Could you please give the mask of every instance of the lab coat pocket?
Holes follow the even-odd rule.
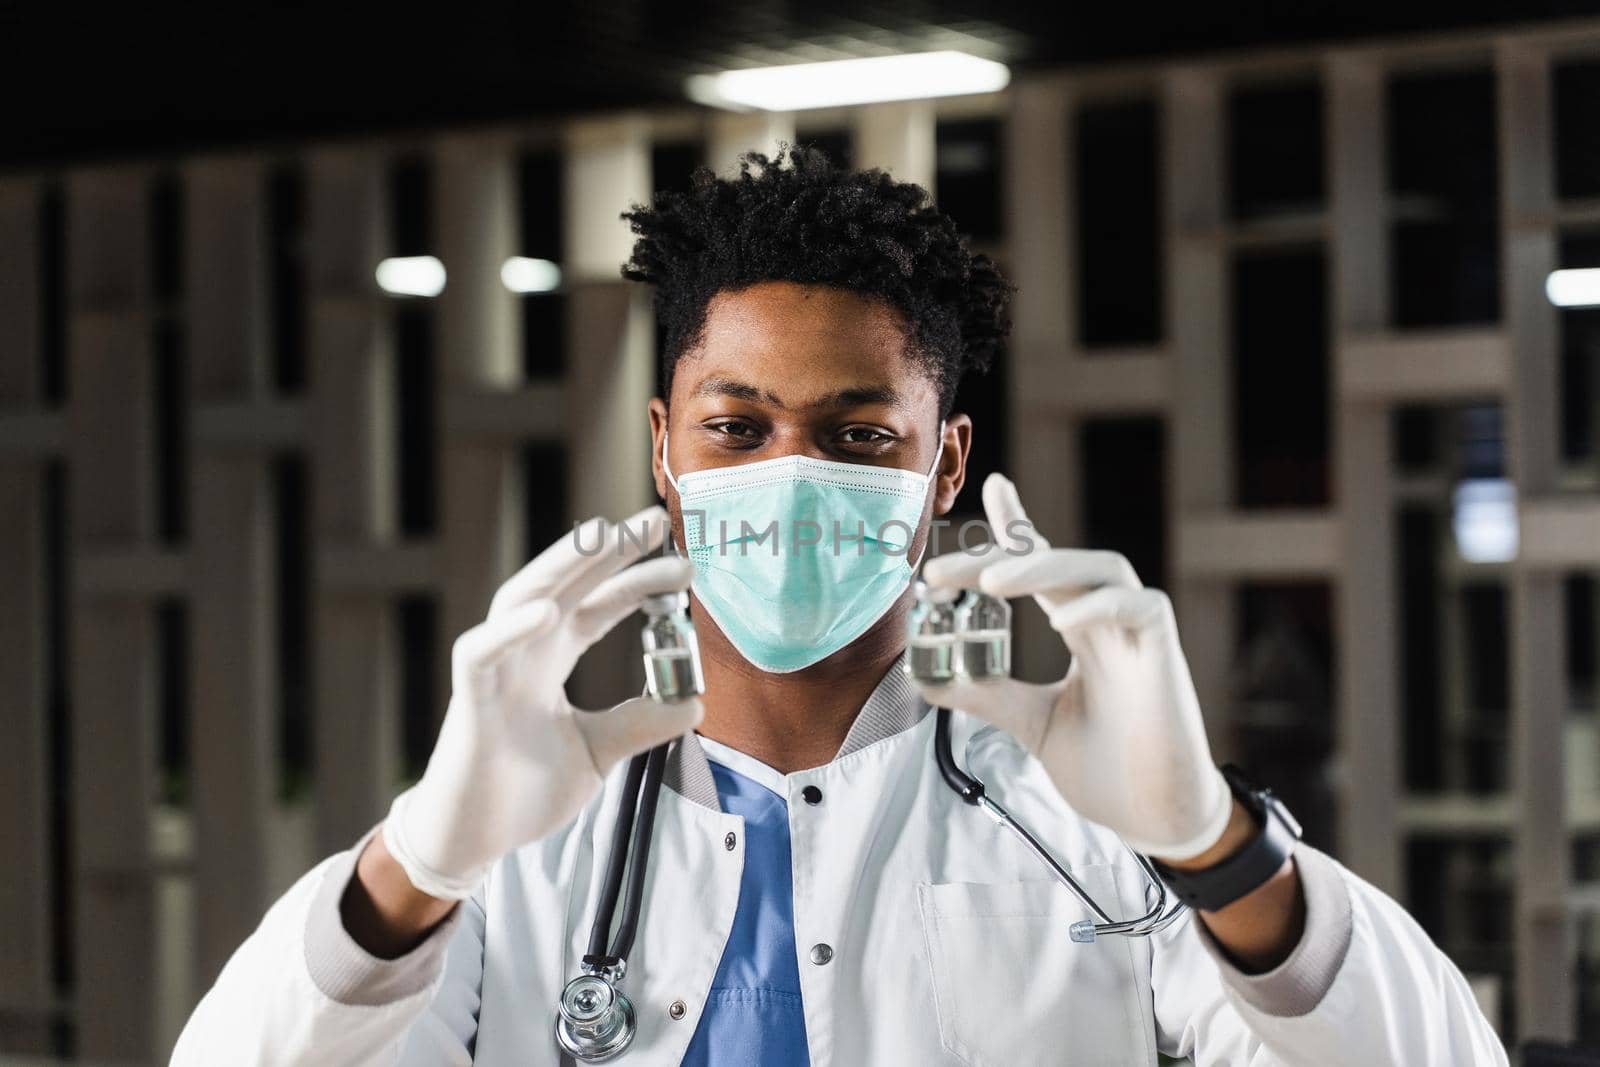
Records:
[[[1151,1064],[1157,1058],[1139,1001],[1149,983],[1139,981],[1128,939],[1112,935],[1087,944],[1070,941],[1068,927],[1088,912],[1069,891],[1051,879],[1018,882],[918,884],[918,894],[942,1046],[971,1067],[1022,1064],[1088,1065]],[[1118,907],[1117,873],[1110,863],[1074,866],[1073,875],[1107,911]]]

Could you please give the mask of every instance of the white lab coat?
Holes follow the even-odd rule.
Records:
[[[1457,970],[1396,903],[1319,852],[1301,847],[1310,913],[1307,937],[1285,965],[1267,976],[1244,976],[1224,962],[1191,915],[1158,936],[1073,943],[1066,930],[1085,910],[1012,838],[948,789],[932,760],[933,714],[822,767],[787,775],[798,964],[811,1062],[818,1067],[870,1065],[1154,1064],[1159,1050],[1207,1064],[1406,1065],[1506,1064],[1506,1055]],[[270,910],[196,1009],[177,1045],[173,1066],[262,1065],[527,1067],[562,1062],[551,1035],[558,996],[584,953],[624,769],[620,767],[567,829],[505,857],[444,931],[448,949],[427,966],[421,987],[391,1000],[369,991],[355,1004],[332,999],[308,968],[308,908],[335,908],[355,850],[328,858],[301,878]],[[694,1033],[735,914],[743,859],[743,820],[663,788],[638,934],[624,986],[638,1009],[638,1037],[617,1064],[676,1065]],[[1142,878],[1118,838],[1068,809],[1041,767],[1012,737],[957,711],[952,720],[953,750],[1117,918],[1143,913]],[[1338,949],[1321,979],[1313,959],[1331,945]],[[828,963],[813,963],[811,946],[825,943],[834,950]],[[808,784],[822,789],[819,805],[800,798]]]

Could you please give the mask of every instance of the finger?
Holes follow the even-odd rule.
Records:
[[[545,598],[539,598],[509,611],[498,618],[481,623],[462,633],[452,647],[452,680],[457,692],[467,692],[469,686],[483,683],[476,680],[490,675],[489,668],[510,650],[536,640],[552,631],[560,619],[560,610],[554,602]],[[487,694],[474,692],[475,698]]]
[[[562,583],[556,597],[564,610],[571,611],[593,590],[612,576],[624,570],[661,545],[667,526],[667,512],[658,505],[653,505],[618,523],[609,526],[603,551],[595,565],[575,570],[570,579]]]
[[[1138,588],[1141,584],[1131,566],[1119,553],[1087,549],[1053,548],[1042,552],[1002,560],[981,574],[981,588],[992,595],[1003,597],[1030,595],[1043,598],[1040,602],[1047,612],[1052,611],[1065,599],[1076,596],[1083,590],[1109,586]]]
[[[584,736],[596,769],[602,776],[618,762],[690,732],[703,720],[704,708],[699,698],[692,698],[671,703],[637,696],[603,712],[575,711],[579,731]]]
[[[1050,547],[1043,535],[1036,529],[1024,510],[1015,484],[1008,478],[998,472],[993,472],[986,478],[982,491],[986,517],[992,529],[992,537],[1010,556],[1041,551]]]
[[[616,525],[599,516],[588,519],[574,527],[573,531],[547,548],[503,583],[495,593],[488,614],[492,618],[536,597],[545,597],[558,601],[569,600],[572,587],[591,571],[599,571],[592,584],[597,583],[660,543],[664,530],[666,511],[657,505],[645,509]],[[628,537],[623,538],[621,527],[627,527]],[[625,552],[619,556],[619,539]]]
[[[928,561],[922,569],[922,577],[930,586],[961,589],[977,588],[980,574],[985,569],[1006,558],[999,547],[991,542],[983,545],[942,555]]]
[[[983,494],[990,539],[987,543],[931,559],[923,568],[922,576],[931,586],[953,588],[978,588],[980,573],[997,562],[1048,549],[1048,544],[1033,526],[1021,504],[1015,485],[1003,475],[995,471],[984,481]]]
[[[669,556],[642,562],[610,577],[586,595],[570,618],[574,635],[585,645],[591,644],[639,607],[646,598],[656,594],[687,589],[695,573],[694,564],[684,556]]]
[[[1151,629],[1171,619],[1171,604],[1165,593],[1158,589],[1107,587],[1091,592],[1067,602],[1049,613],[1051,627],[1066,636],[1071,636],[1087,628],[1099,626],[1113,626],[1136,631]]]
[[[1059,683],[1041,685],[1007,677],[992,678],[979,681],[958,678],[948,684],[936,685],[913,679],[924,700],[935,706],[949,707],[975,715],[1013,735],[1031,752],[1036,752],[1054,703]]]

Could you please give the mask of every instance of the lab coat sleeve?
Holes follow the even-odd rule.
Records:
[[[1300,941],[1283,964],[1263,974],[1247,974],[1236,967],[1195,915],[1153,938],[1152,977],[1159,1045],[1168,1055],[1191,1056],[1198,1067],[1221,1065],[1334,1067],[1338,1065],[1507,1064],[1506,1053],[1460,972],[1396,902],[1327,855],[1302,843],[1295,854],[1306,902],[1306,925]]]
[[[259,1067],[396,1067],[471,1064],[482,967],[483,908],[476,898],[463,901],[416,948],[394,960],[379,959],[362,949],[343,927],[338,902],[354,872],[357,858],[378,827],[374,826],[350,849],[327,858],[306,873],[270,907],[257,928],[239,945],[190,1017],[175,1047],[170,1067],[208,1067],[221,1063]]]

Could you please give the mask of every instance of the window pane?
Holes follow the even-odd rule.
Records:
[[[983,482],[992,471],[1007,471],[1007,429],[1009,425],[1006,402],[1009,353],[1003,345],[996,353],[993,365],[987,374],[968,373],[958,389],[952,410],[968,414],[973,420],[972,441],[967,463],[966,480],[954,506],[955,513],[983,516],[984,512],[981,494]]]
[[[1489,71],[1414,74],[1393,79],[1388,88],[1389,183],[1396,221],[1392,230],[1394,324],[1401,328],[1490,323],[1499,319],[1498,176],[1496,154],[1494,79]]]
[[[1576,463],[1600,461],[1600,307],[1561,308],[1558,312],[1560,347],[1560,452],[1565,461]],[[1600,268],[1600,234],[1586,232],[1563,235],[1559,248],[1559,266],[1564,269],[1579,268]]]
[[[1239,643],[1233,667],[1233,722],[1237,735],[1240,762],[1249,772],[1280,795],[1302,824],[1306,841],[1330,852],[1335,847],[1336,807],[1329,769],[1335,747],[1331,679],[1333,645],[1331,595],[1326,582],[1288,583],[1245,583],[1237,588]]]
[[[43,191],[39,208],[40,255],[39,262],[41,349],[41,387],[43,399],[54,407],[65,400],[67,386],[66,369],[67,304],[66,259],[67,239],[64,197],[60,186],[53,183]]]
[[[275,642],[279,698],[277,739],[279,800],[293,802],[309,797],[312,782],[313,762],[312,730],[315,690],[312,682],[310,555],[309,488],[305,458],[294,453],[276,457],[273,466],[274,553],[277,584]]]
[[[561,262],[564,254],[562,221],[563,201],[562,158],[555,149],[537,149],[524,153],[519,163],[520,255]]]
[[[396,308],[395,336],[397,404],[396,435],[398,470],[399,523],[402,534],[412,536],[429,534],[435,528],[437,483],[435,435],[435,352],[433,315],[430,305],[421,301],[404,301]]]
[[[389,173],[391,244],[390,254],[399,257],[431,255],[438,253],[433,245],[431,170],[427,159],[420,156],[405,156],[393,162]]]
[[[268,234],[267,247],[271,308],[270,323],[274,386],[286,393],[300,392],[305,387],[307,328],[306,282],[306,184],[303,170],[297,166],[285,166],[274,170],[268,178],[267,195]]]
[[[1160,417],[1090,419],[1082,425],[1081,440],[1084,530],[1087,546],[1124,553],[1146,586],[1165,588],[1167,581],[1166,539],[1165,424]]]
[[[570,531],[567,451],[563,445],[553,442],[530,442],[522,448],[522,460],[525,545],[524,558],[532,558]]]
[[[563,250],[562,207],[562,159],[556,151],[543,149],[524,153],[519,165],[520,255],[562,263]],[[521,300],[524,377],[528,380],[557,380],[565,373],[565,290],[555,291],[524,294]]]
[[[1243,255],[1235,260],[1233,276],[1234,359],[1233,364],[1236,500],[1240,508],[1319,507],[1329,502],[1329,386],[1326,269],[1321,249]]]
[[[1398,504],[1397,543],[1406,788],[1413,794],[1498,795],[1508,789],[1510,666],[1506,563],[1515,552],[1513,499],[1485,491],[1504,485],[1504,443],[1500,409],[1494,405],[1415,406],[1407,414],[1419,438],[1431,438],[1430,459],[1401,471],[1403,495]]]
[[[988,242],[1000,239],[1002,231],[1001,123],[997,118],[939,122],[936,128],[936,197],[939,207],[954,218],[959,231],[976,242]]]
[[[400,704],[402,731],[402,771],[406,781],[414,781],[421,776],[432,750],[444,709],[436,707],[435,690],[438,614],[436,599],[432,595],[419,594],[402,597],[397,606],[401,673]]]
[[[158,538],[166,545],[181,545],[187,537],[188,517],[188,367],[186,349],[186,334],[181,321],[169,315],[158,316],[152,328],[152,383],[153,391],[150,426],[155,446],[154,487]]]
[[[184,241],[183,237],[184,193],[181,181],[175,174],[162,173],[153,180],[150,188],[148,221],[152,295],[158,303],[168,303],[181,297],[184,289]]]
[[[1139,100],[1087,106],[1075,116],[1073,157],[1076,172],[1077,267],[1080,342],[1084,347],[1152,344],[1161,340],[1163,286],[1157,105],[1152,100]]]
[[[702,143],[696,140],[653,144],[651,152],[651,187],[652,191],[665,190],[687,193],[691,173],[695,167],[701,164],[704,152]]]
[[[160,759],[157,802],[187,808],[192,798],[192,789],[189,739],[190,733],[187,667],[189,657],[187,605],[180,599],[162,600],[155,608],[157,659],[156,699],[160,726]]]
[[[1309,213],[1322,209],[1324,196],[1323,101],[1319,82],[1278,86],[1250,86],[1231,93],[1228,108],[1228,185],[1232,217],[1243,220],[1277,215]]]
[[[564,291],[525,294],[520,298],[523,323],[523,367],[525,378],[530,381],[558,380],[565,374],[566,314],[567,297]]]
[[[1600,128],[1600,63],[1590,61],[1555,64],[1553,70],[1555,143],[1557,196],[1564,198],[1585,198],[1600,197],[1600,139],[1595,138],[1595,130]]]
[[[1463,836],[1447,838],[1415,837],[1406,847],[1407,908],[1427,933],[1468,977],[1494,975],[1498,985],[1499,1011],[1489,1013],[1509,1045],[1517,1039],[1512,1032],[1513,908],[1512,893],[1514,859],[1510,842],[1500,838]]]

